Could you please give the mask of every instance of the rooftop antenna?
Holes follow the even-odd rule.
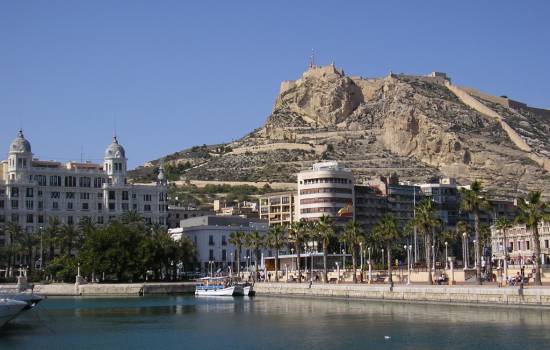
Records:
[[[312,47],[311,51],[311,54],[309,60],[309,68],[314,68],[315,66],[315,62],[314,49]]]
[[[113,133],[114,140],[117,140],[117,131],[116,116],[113,117],[113,121],[114,135]]]

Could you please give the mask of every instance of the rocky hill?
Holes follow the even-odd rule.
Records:
[[[480,180],[497,193],[508,196],[528,190],[540,189],[550,196],[550,141],[550,114],[548,110],[532,108],[507,98],[488,95],[475,90],[453,86],[447,76],[441,73],[434,73],[430,76],[390,75],[380,78],[350,77],[333,65],[320,67],[312,66],[297,81],[283,81],[272,112],[263,126],[231,144],[196,147],[167,156],[165,160],[175,178],[205,180],[293,182],[295,173],[322,159],[340,160],[353,170],[359,181],[370,176],[397,173],[402,180],[425,181],[435,177],[455,176],[461,184],[467,184],[476,179]],[[155,160],[136,170],[132,175],[137,178],[150,177],[159,160]]]

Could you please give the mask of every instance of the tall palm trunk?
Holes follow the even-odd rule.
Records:
[[[328,249],[328,241],[327,243],[324,239],[323,244],[323,279],[324,283],[328,283],[328,271],[327,267]]]
[[[353,275],[352,279],[353,283],[357,283],[356,266],[356,251],[355,246],[352,246],[351,250],[352,254],[352,267]]]
[[[426,236],[426,260],[428,275],[428,282],[431,286],[433,284],[432,271],[432,264],[431,247],[433,243],[433,231],[432,233],[428,233]]]
[[[481,273],[481,250],[480,237],[479,216],[479,211],[475,211],[474,215],[475,221],[474,223],[475,227],[475,235],[476,241],[474,249],[475,249],[476,255],[475,260],[476,258],[476,282],[480,285],[482,284]]]
[[[387,244],[386,250],[387,249],[388,268],[388,282],[391,284],[393,284],[392,270],[391,248],[390,244]]]
[[[258,276],[258,252],[256,248],[254,252],[255,260],[255,272],[253,280],[255,283]]]
[[[533,229],[534,248],[535,260],[535,285],[542,285],[541,276],[541,255],[540,238],[538,229],[538,225],[535,225]]]
[[[296,244],[297,258],[297,264],[298,278],[298,282],[300,283],[302,282],[301,278],[302,278],[301,268],[300,259],[300,244]]]
[[[236,247],[236,256],[237,270],[236,268],[237,273],[237,277],[240,277],[240,246],[238,247]]]
[[[276,248],[275,255],[275,282],[279,282],[279,253],[278,248]]]

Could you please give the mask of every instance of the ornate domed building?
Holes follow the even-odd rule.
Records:
[[[0,225],[6,222],[15,222],[28,232],[35,232],[47,227],[49,219],[55,217],[65,224],[77,224],[83,217],[88,217],[96,224],[103,225],[132,209],[142,215],[147,223],[165,226],[167,220],[166,181],[163,170],[159,169],[159,178],[157,182],[149,184],[130,184],[127,179],[127,161],[125,149],[115,136],[105,150],[103,164],[71,162],[64,163],[34,159],[30,143],[25,137],[21,129],[9,146],[7,159],[0,163]],[[0,231],[0,243],[3,235]]]

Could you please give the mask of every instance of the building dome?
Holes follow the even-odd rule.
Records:
[[[166,180],[166,177],[164,171],[164,167],[162,163],[159,168],[158,177],[157,175],[157,180],[160,182],[162,182]]]
[[[28,140],[26,140],[23,134],[22,130],[19,130],[17,137],[14,139],[10,145],[9,152],[12,153],[12,152],[17,153],[30,153],[31,151],[31,146]]]
[[[123,147],[119,144],[116,136],[114,136],[113,139],[112,143],[109,145],[105,151],[105,158],[125,158],[125,151]]]

